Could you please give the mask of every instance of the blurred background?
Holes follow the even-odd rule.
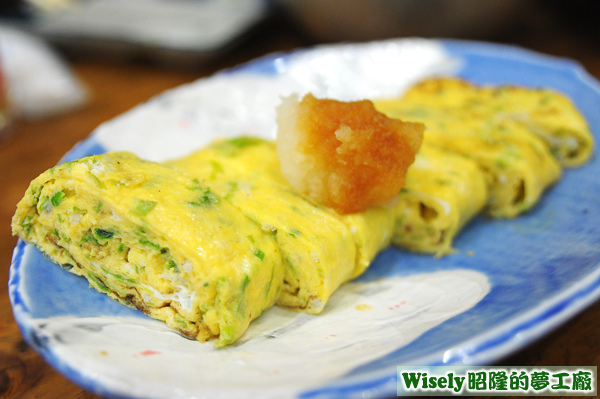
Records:
[[[579,0],[349,0],[38,0],[3,0],[0,6],[0,23],[17,27],[34,34],[72,56],[91,56],[122,60],[143,59],[151,60],[159,64],[197,66],[242,46],[254,44],[254,40],[264,40],[266,35],[280,35],[283,29],[292,31],[308,44],[345,41],[363,41],[405,36],[444,37],[509,42],[529,31],[557,29],[557,24],[568,25],[572,28],[596,30],[598,20],[591,1]]]
[[[276,0],[4,0],[0,5],[0,57],[2,90],[3,126],[8,123],[7,112],[12,119],[46,116],[87,104],[96,92],[87,90],[76,70],[80,62],[91,62],[151,67],[166,73],[177,71],[193,77],[199,77],[271,52],[318,44],[348,41],[366,41],[397,37],[451,38],[488,41],[515,44],[556,55],[579,59],[591,50],[599,32],[597,15],[594,11],[592,2],[580,0]],[[572,46],[574,37],[578,46]]]
[[[197,77],[272,52],[324,43],[348,41],[366,41],[396,37],[424,37],[481,40],[515,44],[556,55],[578,59],[589,52],[589,47],[598,37],[598,17],[592,8],[593,2],[582,0],[346,0],[12,0],[4,0],[0,5],[0,105],[3,109],[0,126],[8,126],[9,120],[47,116],[78,108],[89,103],[96,93],[83,83],[73,63],[87,62],[132,64],[184,73]],[[578,46],[573,46],[569,39],[577,38]]]
[[[205,0],[3,0],[0,5],[0,189],[4,199],[0,203],[0,397],[89,398],[94,396],[71,384],[49,367],[23,340],[13,320],[7,292],[8,271],[16,238],[11,236],[9,224],[16,204],[33,178],[58,162],[65,153],[103,122],[166,90],[271,53],[327,43],[366,41],[396,37],[454,38],[512,44],[548,54],[578,60],[595,78],[600,78],[600,15],[595,10],[595,2],[582,0]],[[533,346],[506,360],[508,365],[533,365],[598,364],[600,349],[596,324],[589,321],[600,319],[600,305],[595,305],[582,315]]]

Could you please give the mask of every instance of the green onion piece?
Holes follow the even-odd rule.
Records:
[[[254,251],[254,255],[262,261],[263,260],[265,256],[264,252],[259,249],[256,249],[255,253]]]
[[[91,231],[87,231],[83,236],[81,240],[82,243],[86,243],[87,242],[92,243],[96,245],[100,245],[100,244],[96,238],[92,235]]]
[[[142,200],[138,200],[138,201],[134,209],[133,208],[134,213],[135,213],[141,216],[145,216],[157,205],[157,201]]]
[[[301,232],[299,230],[291,228],[288,233],[288,235],[294,238],[296,238],[301,235]]]
[[[210,191],[210,189],[206,189],[202,194],[202,195],[195,200],[188,203],[190,206],[195,207],[209,206],[213,205],[217,205],[221,202],[220,201],[219,197]]]
[[[184,320],[180,318],[177,318],[174,320],[184,328],[188,328],[188,323]]]
[[[53,206],[59,206],[63,199],[66,195],[63,191],[59,191],[55,193],[51,200],[51,202]]]
[[[257,138],[253,137],[241,136],[242,137],[237,137],[229,140],[228,143],[235,146],[239,148],[243,148],[251,146],[260,144],[264,142],[264,140]]]
[[[41,212],[48,209],[48,206],[50,201],[48,197],[46,196],[45,196],[37,203],[37,207],[38,213],[42,213]]]
[[[234,181],[229,181],[231,182],[228,182],[229,189],[224,198],[228,201],[231,201],[235,193],[238,189],[238,183]]]
[[[29,215],[25,217],[21,223],[21,227],[27,227],[31,225],[31,222],[33,218],[33,215]]]
[[[105,239],[109,239],[113,238],[114,234],[114,232],[110,230],[106,230],[98,228],[96,228],[95,231],[95,235],[100,238]]]
[[[195,178],[191,180],[192,185],[187,187],[185,187],[189,190],[193,191],[197,190],[198,191],[202,190],[202,187],[200,181],[196,178]]]
[[[91,179],[96,185],[99,188],[104,188],[104,186],[103,184],[98,177],[93,174],[94,173],[88,172],[88,175]]]
[[[212,171],[210,178],[212,180],[214,180],[219,173],[223,172],[223,167],[219,162],[212,160],[209,162],[211,163]]]
[[[100,278],[96,276],[89,272],[88,271],[88,276],[91,280],[95,282],[99,289],[102,291],[108,292],[109,290],[108,288]]]
[[[257,145],[266,142],[262,139],[251,137],[238,137],[223,142],[219,144],[215,147],[217,151],[221,154],[225,156],[233,156],[241,149],[255,145]]]
[[[152,248],[158,250],[156,251],[161,251],[161,249],[160,245],[157,244],[150,241],[146,239],[140,239],[139,242],[140,244],[151,247]]]
[[[272,283],[274,276],[274,269],[272,266],[272,271],[270,279],[268,283],[265,288],[265,297],[268,297],[268,295],[270,291]]]
[[[178,267],[176,263],[173,259],[170,259],[167,263],[167,268],[170,269],[174,269],[176,272],[178,269]]]
[[[502,169],[506,169],[508,167],[509,163],[509,161],[505,159],[501,158],[500,158],[496,160],[495,164],[498,168]]]
[[[243,280],[241,289],[242,293],[244,293],[250,281],[250,279],[248,275],[245,275],[244,280]]]

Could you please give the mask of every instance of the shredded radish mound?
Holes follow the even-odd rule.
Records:
[[[300,102],[296,94],[283,99],[277,110],[277,154],[280,161],[282,173],[295,190],[307,195],[317,202],[334,209],[341,214],[359,212],[376,205],[382,205],[392,200],[404,186],[407,169],[413,162],[423,139],[424,124],[411,123],[389,118],[375,109],[371,101],[344,102],[328,99],[318,99],[308,93]]]

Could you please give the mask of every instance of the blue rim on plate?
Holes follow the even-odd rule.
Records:
[[[358,281],[371,281],[390,274],[403,276],[458,268],[476,270],[486,275],[492,287],[490,293],[474,307],[429,330],[411,343],[319,387],[301,392],[300,397],[338,398],[357,397],[367,393],[372,397],[394,396],[396,392],[396,365],[476,365],[489,364],[523,347],[563,323],[600,297],[600,179],[600,162],[597,156],[581,168],[566,170],[561,182],[551,188],[532,212],[512,220],[493,220],[479,216],[460,234],[455,243],[460,253],[437,260],[391,248],[381,253],[372,266]],[[600,84],[575,62],[504,45],[442,39],[441,44],[448,53],[462,61],[458,75],[477,83],[510,84],[551,87],[569,95],[586,117],[593,132],[600,132],[600,113],[596,110],[600,100]],[[66,365],[55,352],[38,339],[33,319],[64,314],[85,314],[81,307],[66,310],[54,305],[36,306],[47,287],[40,286],[41,296],[33,301],[24,299],[37,284],[43,284],[44,276],[22,276],[26,245],[19,240],[14,253],[10,271],[9,292],[16,320],[25,338],[49,363],[75,383],[102,395],[115,397],[123,394],[113,392],[82,371]],[[246,73],[277,74],[276,63],[286,62],[290,55],[275,54],[230,70],[229,74]],[[72,149],[63,160],[71,160],[87,155],[105,152],[105,148],[92,135]],[[76,278],[54,267],[47,273],[58,273],[65,285],[73,284]],[[128,312],[109,300],[103,314]],[[39,254],[28,258],[30,262],[47,262]],[[23,277],[32,280],[23,285]],[[99,295],[89,289],[91,295]]]

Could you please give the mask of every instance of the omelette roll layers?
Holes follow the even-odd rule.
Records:
[[[544,141],[517,122],[505,119],[479,118],[460,114],[456,115],[430,107],[426,104],[416,104],[402,99],[376,102],[376,108],[392,117],[422,122],[428,127],[424,135],[424,143],[435,145],[461,154],[474,160],[485,174],[490,194],[487,206],[487,214],[498,217],[514,217],[532,207],[539,199],[545,189],[558,180],[561,174],[561,168]]]
[[[572,167],[580,165],[589,160],[594,148],[594,140],[585,119],[568,97],[551,89],[543,88],[529,88],[513,86],[477,86],[458,78],[433,78],[421,82],[406,93],[402,101],[405,106],[425,105],[431,109],[439,110],[456,115],[463,115],[478,119],[496,119],[511,120],[519,123],[546,142],[551,152],[563,166]]]
[[[247,217],[200,182],[159,164],[143,161],[130,153],[114,153],[89,157],[56,166],[32,181],[13,218],[13,231],[25,241],[37,246],[53,261],[74,273],[86,277],[93,288],[126,305],[135,307],[188,336],[202,341],[217,337],[216,346],[231,344],[244,333],[250,322],[276,301],[284,279],[279,250],[271,236],[249,221]]]
[[[392,244],[415,251],[443,255],[452,251],[452,242],[463,226],[483,209],[489,199],[485,176],[474,161],[456,153],[425,143],[421,148],[414,163],[410,166],[406,178],[406,187],[400,195],[399,204],[395,207],[396,221]]]
[[[357,259],[352,278],[363,273],[378,253],[390,244],[415,251],[443,255],[451,252],[453,240],[465,224],[484,208],[489,198],[489,194],[483,173],[474,160],[424,142],[417,154],[415,161],[409,168],[406,177],[406,187],[400,194],[397,203],[382,207],[373,207],[364,212],[340,216],[353,234],[357,249]],[[254,138],[238,138],[217,142],[196,154],[196,160],[213,165],[219,160],[220,169],[231,168],[241,173],[256,173],[287,186],[287,182],[280,171],[274,143]]]
[[[285,267],[284,283],[277,304],[315,314],[321,312],[331,294],[344,282],[348,280],[354,266],[355,248],[350,231],[331,212],[313,205],[288,188],[258,175],[241,173],[235,168],[221,164],[223,158],[209,158],[209,162],[205,162],[205,154],[203,150],[167,164],[192,176],[211,176],[210,183],[212,189],[251,219],[255,225],[274,236],[281,252],[282,261]],[[218,171],[214,173],[215,164]]]
[[[520,87],[506,86],[502,87],[484,87],[480,89],[492,100],[495,109],[505,118],[509,118],[521,124],[544,140],[548,145],[552,153],[564,167],[579,167],[590,158],[594,149],[594,140],[586,120],[573,104],[569,98],[552,90],[546,89],[528,89]]]
[[[274,233],[282,254],[285,271],[284,284],[278,305],[313,313],[321,312],[330,296],[341,284],[362,273],[381,249],[389,245],[394,220],[389,210],[374,208],[359,214],[341,216],[328,208],[316,205],[305,197],[293,191],[280,173],[274,144],[260,139],[248,138],[237,138],[218,142],[185,158],[173,161],[167,164],[193,176],[208,176],[211,187],[264,229]]]

